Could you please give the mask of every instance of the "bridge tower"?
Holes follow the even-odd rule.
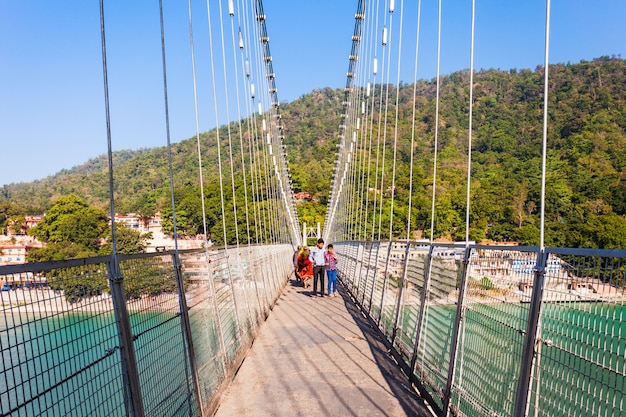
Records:
[[[313,238],[315,239],[315,243],[321,236],[321,227],[320,222],[317,222],[317,226],[315,227],[307,227],[307,226],[306,222],[303,222],[302,237],[302,244],[306,246],[308,246],[308,239]]]

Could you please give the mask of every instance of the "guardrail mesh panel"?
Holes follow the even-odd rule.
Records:
[[[380,325],[381,329],[385,335],[391,338],[393,334],[397,308],[399,297],[401,279],[404,272],[404,267],[406,248],[406,244],[402,243],[397,244],[393,244],[394,251],[391,254],[390,258],[382,265],[386,265],[386,271],[382,272],[386,274],[386,282],[381,302],[381,316]],[[386,252],[384,257],[387,258]]]
[[[226,363],[230,364],[234,359],[240,345],[239,336],[239,327],[237,313],[235,309],[231,284],[230,268],[226,251],[221,250],[217,253],[212,253],[210,258],[214,283],[215,293],[221,329],[221,336],[224,343],[226,359]]]
[[[128,318],[134,350],[137,374],[129,377],[140,385],[134,392],[140,395],[146,416],[192,416],[201,414],[200,409],[212,404],[212,397],[234,365],[233,361],[277,298],[291,271],[292,246],[288,245],[273,245],[269,247],[248,247],[240,253],[218,249],[180,252],[180,287],[173,252],[131,255],[120,255],[119,273],[110,273],[115,281],[109,282],[109,264],[114,258],[106,257],[4,267],[0,267],[1,282],[0,351],[2,362],[0,374],[0,413],[9,416],[82,416],[91,415],[124,416],[128,413],[125,394],[121,343],[116,314]],[[112,300],[110,285],[122,285],[124,300]]]
[[[419,386],[438,414],[462,416],[507,416],[522,413],[525,406],[517,392],[528,393],[527,414],[558,417],[591,415],[614,417],[625,415],[626,369],[626,251],[548,248],[543,253],[536,247],[433,244],[412,241],[407,262],[404,287],[398,312],[397,329],[394,346],[406,364],[411,364]],[[394,281],[388,279],[381,311],[382,284],[386,254],[390,253],[389,276],[403,264],[392,259],[401,259],[406,247],[404,242],[362,242],[362,269],[355,268],[353,277],[339,271],[344,285],[363,297],[356,297],[358,304],[375,320],[380,317],[379,330],[390,340],[394,315],[391,311],[398,288]],[[355,242],[337,243],[341,254],[352,253],[344,249]],[[464,258],[468,260],[465,285],[461,288]],[[538,327],[536,343],[527,339],[534,328]],[[537,350],[535,357],[524,349],[534,345]],[[527,391],[523,375],[530,376],[530,386]],[[528,322],[535,317],[540,317],[537,323]],[[449,361],[455,355],[452,369]]]
[[[367,291],[368,281],[368,273],[370,258],[371,258],[372,244],[362,243],[360,247],[360,255],[359,262],[355,271],[357,275],[349,278],[349,280],[356,280],[357,286],[355,294],[356,299],[360,301],[362,305]]]
[[[251,250],[250,272],[254,281],[256,295],[259,306],[259,315],[264,316],[267,314],[270,303],[270,295],[271,287],[269,283],[268,271],[268,267],[261,262],[261,248],[253,247]]]
[[[171,255],[127,259],[121,262],[120,266],[124,279],[124,287],[140,380],[145,414],[157,416],[195,415],[197,408],[193,394],[194,390],[191,367],[181,319],[179,293]]]
[[[441,408],[446,385],[450,354],[451,342],[456,309],[457,291],[458,267],[453,259],[445,258],[434,254],[430,263],[429,282],[427,289],[425,311],[418,347],[418,353],[416,363],[416,373],[423,381],[426,388]]]
[[[209,399],[224,378],[223,352],[220,346],[220,336],[218,328],[218,319],[213,305],[214,300],[211,280],[213,277],[211,273],[205,252],[186,254],[181,255],[186,284],[186,298],[189,311],[190,326],[194,345],[194,351],[198,372],[198,383],[200,387],[200,395],[203,402]]]
[[[376,259],[372,267],[373,287],[370,300],[369,311],[370,316],[375,320],[380,321],[382,310],[382,298],[383,288],[385,284],[385,268],[389,242],[383,242],[385,243],[380,245],[376,253]]]
[[[624,306],[625,296],[625,259],[611,256],[588,256],[551,253],[547,260],[546,273],[540,322],[538,353],[533,374],[529,412],[532,416],[536,409],[544,416],[607,416],[614,417],[626,415],[626,314]]]
[[[250,286],[246,280],[247,270],[248,265],[243,259],[238,249],[232,249],[228,251],[230,260],[229,265],[230,280],[232,299],[234,306],[234,311],[237,322],[239,334],[238,341],[239,345],[243,345],[251,336],[256,325],[256,320],[254,320],[254,316],[249,304],[250,299],[250,290],[254,290],[254,286]]]
[[[235,296],[237,300],[240,300],[239,305],[239,316],[242,322],[241,324],[245,334],[252,334],[258,325],[260,314],[256,283],[253,276],[253,271],[250,270],[250,255],[246,256],[239,256],[240,273],[235,274],[236,278],[234,282]]]
[[[360,246],[358,242],[345,244],[339,247],[335,247],[334,250],[339,254],[339,258],[337,267],[340,272],[339,273],[353,278],[350,280],[345,282],[345,284],[353,293],[357,293],[358,278],[357,267],[358,260],[357,257],[358,249]]]
[[[2,415],[19,416],[51,415],[66,416],[100,415],[123,416],[125,412],[117,332],[111,299],[108,291],[106,265],[100,263],[61,268],[43,266],[39,270],[0,276],[0,280],[12,289],[0,292],[2,314],[0,324],[0,346],[2,365],[0,369],[0,410]]]
[[[417,251],[410,249],[405,281],[405,286],[403,294],[399,320],[398,321],[398,335],[396,339],[396,347],[408,363],[413,353],[413,348],[418,339],[416,337],[417,325],[422,304],[422,296],[424,285],[425,268],[427,255],[424,251]]]
[[[465,300],[465,316],[460,332],[456,362],[456,370],[451,399],[452,406],[466,416],[498,415],[513,415],[524,337],[527,325],[529,301],[534,277],[533,268],[537,259],[537,253],[511,250],[495,250],[481,249],[472,253],[468,267]]]
[[[380,244],[376,243],[371,245],[369,253],[365,266],[365,287],[363,293],[363,298],[361,302],[362,305],[368,312],[371,311],[375,278],[376,277],[377,257],[379,249],[379,245]]]

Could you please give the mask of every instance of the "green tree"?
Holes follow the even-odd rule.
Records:
[[[45,247],[36,249],[29,251],[26,258],[30,262],[56,261],[57,260],[74,259],[90,257],[95,255],[95,252],[72,242],[61,242],[57,243],[48,243]]]
[[[18,216],[13,216],[8,222],[8,231],[9,231],[13,234],[18,235],[23,233],[22,228],[24,226],[25,222],[25,216],[23,215],[16,215]]]
[[[151,232],[144,234],[138,231],[130,229],[124,226],[116,226],[116,247],[117,253],[124,254],[143,253],[152,237],[152,233]],[[100,246],[99,253],[101,255],[108,255],[112,253],[112,233],[109,227],[109,232],[106,238],[106,242]]]
[[[612,213],[601,215],[590,215],[585,225],[582,226],[583,234],[587,237],[581,243],[581,247],[593,247],[611,249],[621,249],[626,248],[626,218]]]
[[[26,214],[26,210],[18,205],[11,202],[5,201],[7,202],[0,202],[0,233],[5,235],[8,231],[7,228],[13,224],[16,217],[22,217]]]
[[[134,259],[123,262],[121,268],[124,279],[123,285],[126,299],[132,299],[141,298],[142,295],[147,295],[154,296],[163,293],[172,293],[177,291],[177,285],[174,270],[171,263],[165,262],[159,257],[150,257],[152,258]]]
[[[91,256],[97,253],[99,241],[103,236],[107,226],[107,217],[102,213],[91,207],[81,199],[73,194],[58,199],[44,217],[43,221],[34,228],[28,230],[29,234],[35,236],[40,240],[49,244],[48,248],[31,251],[31,256],[40,260],[58,259],[59,254],[70,255],[66,250],[62,249],[64,245],[71,244],[76,255],[84,255]],[[70,256],[63,259],[70,259],[78,256]]]
[[[106,269],[98,266],[100,265],[93,265],[94,270],[89,271],[90,266],[84,267],[72,267],[52,270],[47,273],[46,276],[50,288],[56,291],[63,291],[66,299],[69,303],[79,303],[85,298],[100,295],[105,292],[109,291]]]

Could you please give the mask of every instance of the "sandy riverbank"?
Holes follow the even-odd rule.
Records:
[[[86,297],[75,303],[69,303],[62,291],[56,291],[49,289],[18,289],[0,292],[0,312],[9,313],[33,313],[47,315],[47,314],[63,312],[68,313],[94,313],[113,312],[113,301],[110,294],[106,293],[96,296]],[[155,311],[172,310],[178,308],[177,296],[173,294],[164,294],[157,296],[148,296],[127,301],[127,308],[132,311]]]

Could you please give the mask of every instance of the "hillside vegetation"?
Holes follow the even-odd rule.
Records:
[[[626,60],[605,57],[588,62],[550,66],[550,81],[546,205],[546,244],[553,246],[626,248]],[[472,161],[471,239],[514,240],[524,244],[538,244],[539,236],[543,86],[543,68],[532,70],[481,70],[475,74]],[[298,205],[300,220],[311,224],[322,220],[329,193],[344,92],[327,88],[309,93],[290,103],[281,104],[286,149],[295,191],[308,191],[315,201]],[[435,237],[456,240],[464,238],[468,127],[469,72],[460,70],[441,79]],[[75,194],[103,212],[108,208],[106,157],[98,157],[83,165],[35,182],[5,185],[0,190],[0,229],[12,216],[45,212],[57,197]],[[166,148],[115,152],[116,207],[118,212],[133,212],[149,215],[157,211],[167,213],[169,204],[169,180]],[[412,237],[429,236],[435,112],[435,82],[423,80],[417,83],[416,131],[414,148]],[[403,84],[398,92],[390,85],[386,159],[385,187],[391,184],[393,125],[395,117],[395,94],[400,93],[394,222],[394,237],[406,237],[406,226],[413,103],[413,85]],[[195,234],[202,225],[199,195],[196,141],[194,137],[173,145],[173,162],[177,204],[184,216],[182,226],[188,234]],[[221,224],[220,198],[216,170],[205,169],[205,190],[210,228]],[[217,158],[214,131],[202,134],[203,167],[215,167]],[[236,161],[236,200],[243,200],[243,182],[240,163]],[[383,198],[383,224],[388,224],[389,198]],[[238,123],[232,123],[232,137],[238,137]],[[226,127],[221,127],[220,136],[226,146]],[[374,173],[376,148],[369,169]],[[374,137],[378,135],[376,122],[371,132]],[[240,152],[237,139],[232,152]],[[225,166],[224,177],[229,179],[230,171]],[[368,188],[376,186],[373,175]],[[379,85],[373,91],[380,94]]]

